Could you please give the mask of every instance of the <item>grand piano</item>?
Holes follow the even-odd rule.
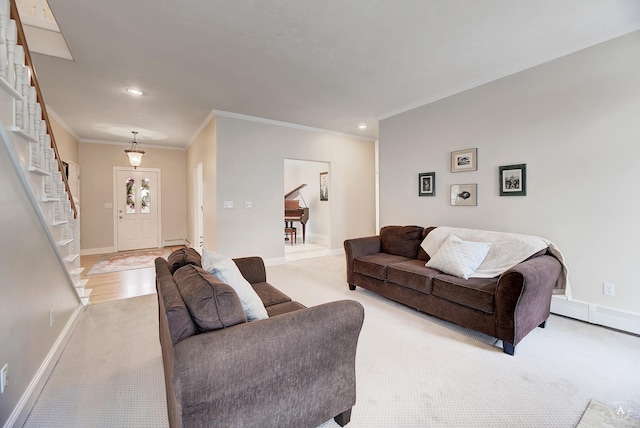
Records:
[[[302,231],[303,243],[305,242],[306,224],[309,218],[309,209],[306,204],[300,190],[308,184],[302,184],[291,191],[285,194],[284,198],[285,204],[285,212],[284,214],[285,228],[293,227],[293,222],[300,222],[302,226]],[[300,197],[305,206],[301,208],[298,197]]]

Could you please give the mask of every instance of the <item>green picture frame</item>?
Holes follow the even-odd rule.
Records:
[[[499,192],[500,196],[526,196],[526,187],[527,181],[526,164],[516,164],[512,165],[499,166]]]

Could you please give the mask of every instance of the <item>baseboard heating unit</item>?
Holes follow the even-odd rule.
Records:
[[[555,314],[564,316],[591,323],[635,334],[640,336],[640,314],[634,312],[611,308],[591,303],[568,299],[563,296],[553,296],[551,304],[551,312]]]

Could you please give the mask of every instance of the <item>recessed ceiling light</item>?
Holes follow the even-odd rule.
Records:
[[[140,96],[144,94],[143,93],[140,89],[134,88],[127,88],[126,91],[128,94],[136,96]]]
[[[358,125],[358,128],[361,130],[367,129],[367,125],[363,123],[362,123]]]

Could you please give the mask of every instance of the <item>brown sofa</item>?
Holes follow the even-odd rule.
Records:
[[[346,240],[344,244],[346,256],[347,279],[350,290],[355,290],[357,286],[370,290],[390,299],[437,317],[500,339],[505,353],[514,355],[516,345],[531,331],[537,327],[544,327],[550,312],[550,305],[554,287],[561,272],[561,263],[546,250],[537,253],[495,278],[476,278],[462,279],[425,266],[430,257],[421,247],[421,242],[435,227],[424,228],[417,226],[386,226],[381,229],[380,235]]]
[[[160,339],[164,369],[169,422],[171,427],[315,427],[333,418],[342,426],[348,423],[355,400],[355,353],[364,315],[363,307],[355,301],[339,301],[308,308],[296,302],[266,282],[266,270],[260,257],[234,259],[242,275],[246,278],[265,305],[269,319],[248,322],[234,290],[202,269],[200,256],[194,249],[180,249],[165,258],[156,258],[156,286],[158,294]]]

